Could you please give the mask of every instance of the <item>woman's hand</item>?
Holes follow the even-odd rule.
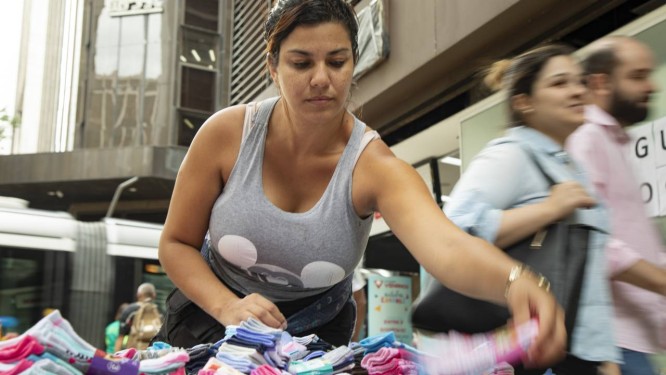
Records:
[[[274,328],[286,329],[287,324],[286,319],[275,304],[259,294],[254,293],[248,295],[241,299],[233,299],[223,306],[219,310],[215,315],[218,321],[225,326],[232,325],[237,325],[251,317],[255,318],[267,325]]]
[[[619,365],[615,363],[609,362],[604,362],[599,366],[598,371],[599,375],[621,375],[621,370]]]
[[[512,282],[507,294],[507,303],[516,324],[520,324],[527,321],[532,317],[537,317],[539,322],[539,332],[535,341],[528,350],[527,357],[522,360],[527,367],[545,367],[556,363],[565,356],[567,335],[564,323],[564,312],[555,299],[553,295],[538,286],[536,279],[527,273]]]
[[[566,181],[552,186],[550,194],[548,198],[543,202],[552,209],[558,219],[565,217],[572,213],[576,208],[589,208],[595,206],[597,203],[595,199],[589,195],[585,188],[580,183],[573,181]]]

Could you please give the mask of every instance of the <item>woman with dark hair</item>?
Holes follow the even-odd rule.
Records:
[[[447,216],[459,227],[502,248],[518,243],[558,220],[567,219],[601,229],[590,234],[582,288],[567,357],[554,368],[556,374],[596,374],[599,362],[619,360],[619,353],[613,344],[612,325],[612,304],[607,281],[603,248],[607,226],[604,210],[590,193],[592,189],[582,171],[567,155],[562,148],[568,136],[584,122],[584,106],[587,94],[580,65],[571,55],[572,49],[561,45],[550,45],[531,50],[511,60],[500,60],[490,68],[485,81],[490,88],[506,90],[512,125],[505,136],[490,142],[471,162],[454,189],[445,209]],[[544,173],[556,182],[552,187]]]
[[[299,336],[313,333],[335,345],[348,344],[353,331],[355,311],[351,291],[352,274],[366,247],[374,211],[380,212],[393,231],[417,259],[441,282],[472,296],[508,305],[519,323],[538,314],[541,332],[530,354],[537,363],[550,362],[562,355],[565,339],[562,312],[551,294],[539,287],[533,274],[516,272],[521,267],[496,248],[459,230],[442,214],[420,176],[409,165],[395,157],[375,133],[346,109],[358,53],[356,20],[353,8],[343,0],[280,0],[269,14],[265,32],[268,71],[281,96],[254,103],[229,107],[213,115],[198,132],[179,171],[159,249],[160,261],[178,289],[170,298],[163,339],[179,347],[216,339],[215,335],[195,336],[200,329],[177,329],[173,318],[191,300],[220,326],[233,325],[251,317]],[[198,251],[206,234],[210,245],[205,247],[203,260]],[[518,277],[508,280],[512,269]]]

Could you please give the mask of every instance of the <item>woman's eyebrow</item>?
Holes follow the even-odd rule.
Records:
[[[290,49],[285,52],[306,56],[312,56],[312,53],[305,50],[297,49]],[[335,55],[343,53],[347,53],[351,51],[350,50],[349,48],[343,47],[345,48],[341,48],[328,52],[327,55]]]

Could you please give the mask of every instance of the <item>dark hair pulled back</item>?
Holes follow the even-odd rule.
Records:
[[[298,25],[316,25],[328,22],[337,22],[344,26],[348,32],[351,43],[354,63],[358,61],[358,25],[356,15],[352,6],[344,0],[278,0],[268,15],[264,28],[264,38],[266,42],[266,50],[268,57],[268,63],[275,65],[277,63],[282,42]]]
[[[560,44],[553,44],[535,48],[524,53],[509,60],[501,60],[493,64],[487,71],[484,82],[487,86],[494,90],[505,89],[509,98],[522,94],[532,95],[534,85],[542,69],[551,58],[559,56],[568,56],[573,53],[573,49],[568,46]],[[511,116],[511,120],[515,123],[521,123],[522,121],[520,114],[512,110],[510,100],[509,105]]]

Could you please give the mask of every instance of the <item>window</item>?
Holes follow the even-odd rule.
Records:
[[[198,110],[212,113],[215,109],[215,104],[216,72],[205,70],[187,66],[182,66],[181,75],[180,107],[182,108]]]
[[[216,32],[218,31],[218,22],[219,4],[218,0],[186,0],[185,7],[184,24]]]
[[[217,67],[218,55],[218,48],[217,35],[182,27],[182,34],[180,62],[202,66],[209,69],[214,69]]]
[[[178,64],[180,65],[180,87],[178,105],[176,141],[178,145],[186,147],[190,145],[195,134],[203,123],[220,105],[219,81],[220,77],[219,73],[220,61],[219,55],[221,41],[219,17],[220,11],[220,2],[216,0],[185,0],[183,19],[180,29]]]
[[[178,132],[178,145],[183,146],[189,147],[195,135],[201,126],[206,120],[208,117],[206,114],[196,113],[185,111],[179,111]]]
[[[5,247],[0,247],[0,316],[5,318],[2,332],[13,332],[22,333],[40,320],[46,309],[59,309],[65,316],[68,311],[70,280],[67,275],[72,273],[68,265],[72,262],[69,252]]]
[[[266,13],[272,2],[265,0],[258,1],[234,0],[233,13],[233,39],[231,40],[230,51],[231,62],[229,82],[229,104],[232,105],[251,101],[271,85],[271,80],[265,68],[265,55],[263,35],[263,29]]]

